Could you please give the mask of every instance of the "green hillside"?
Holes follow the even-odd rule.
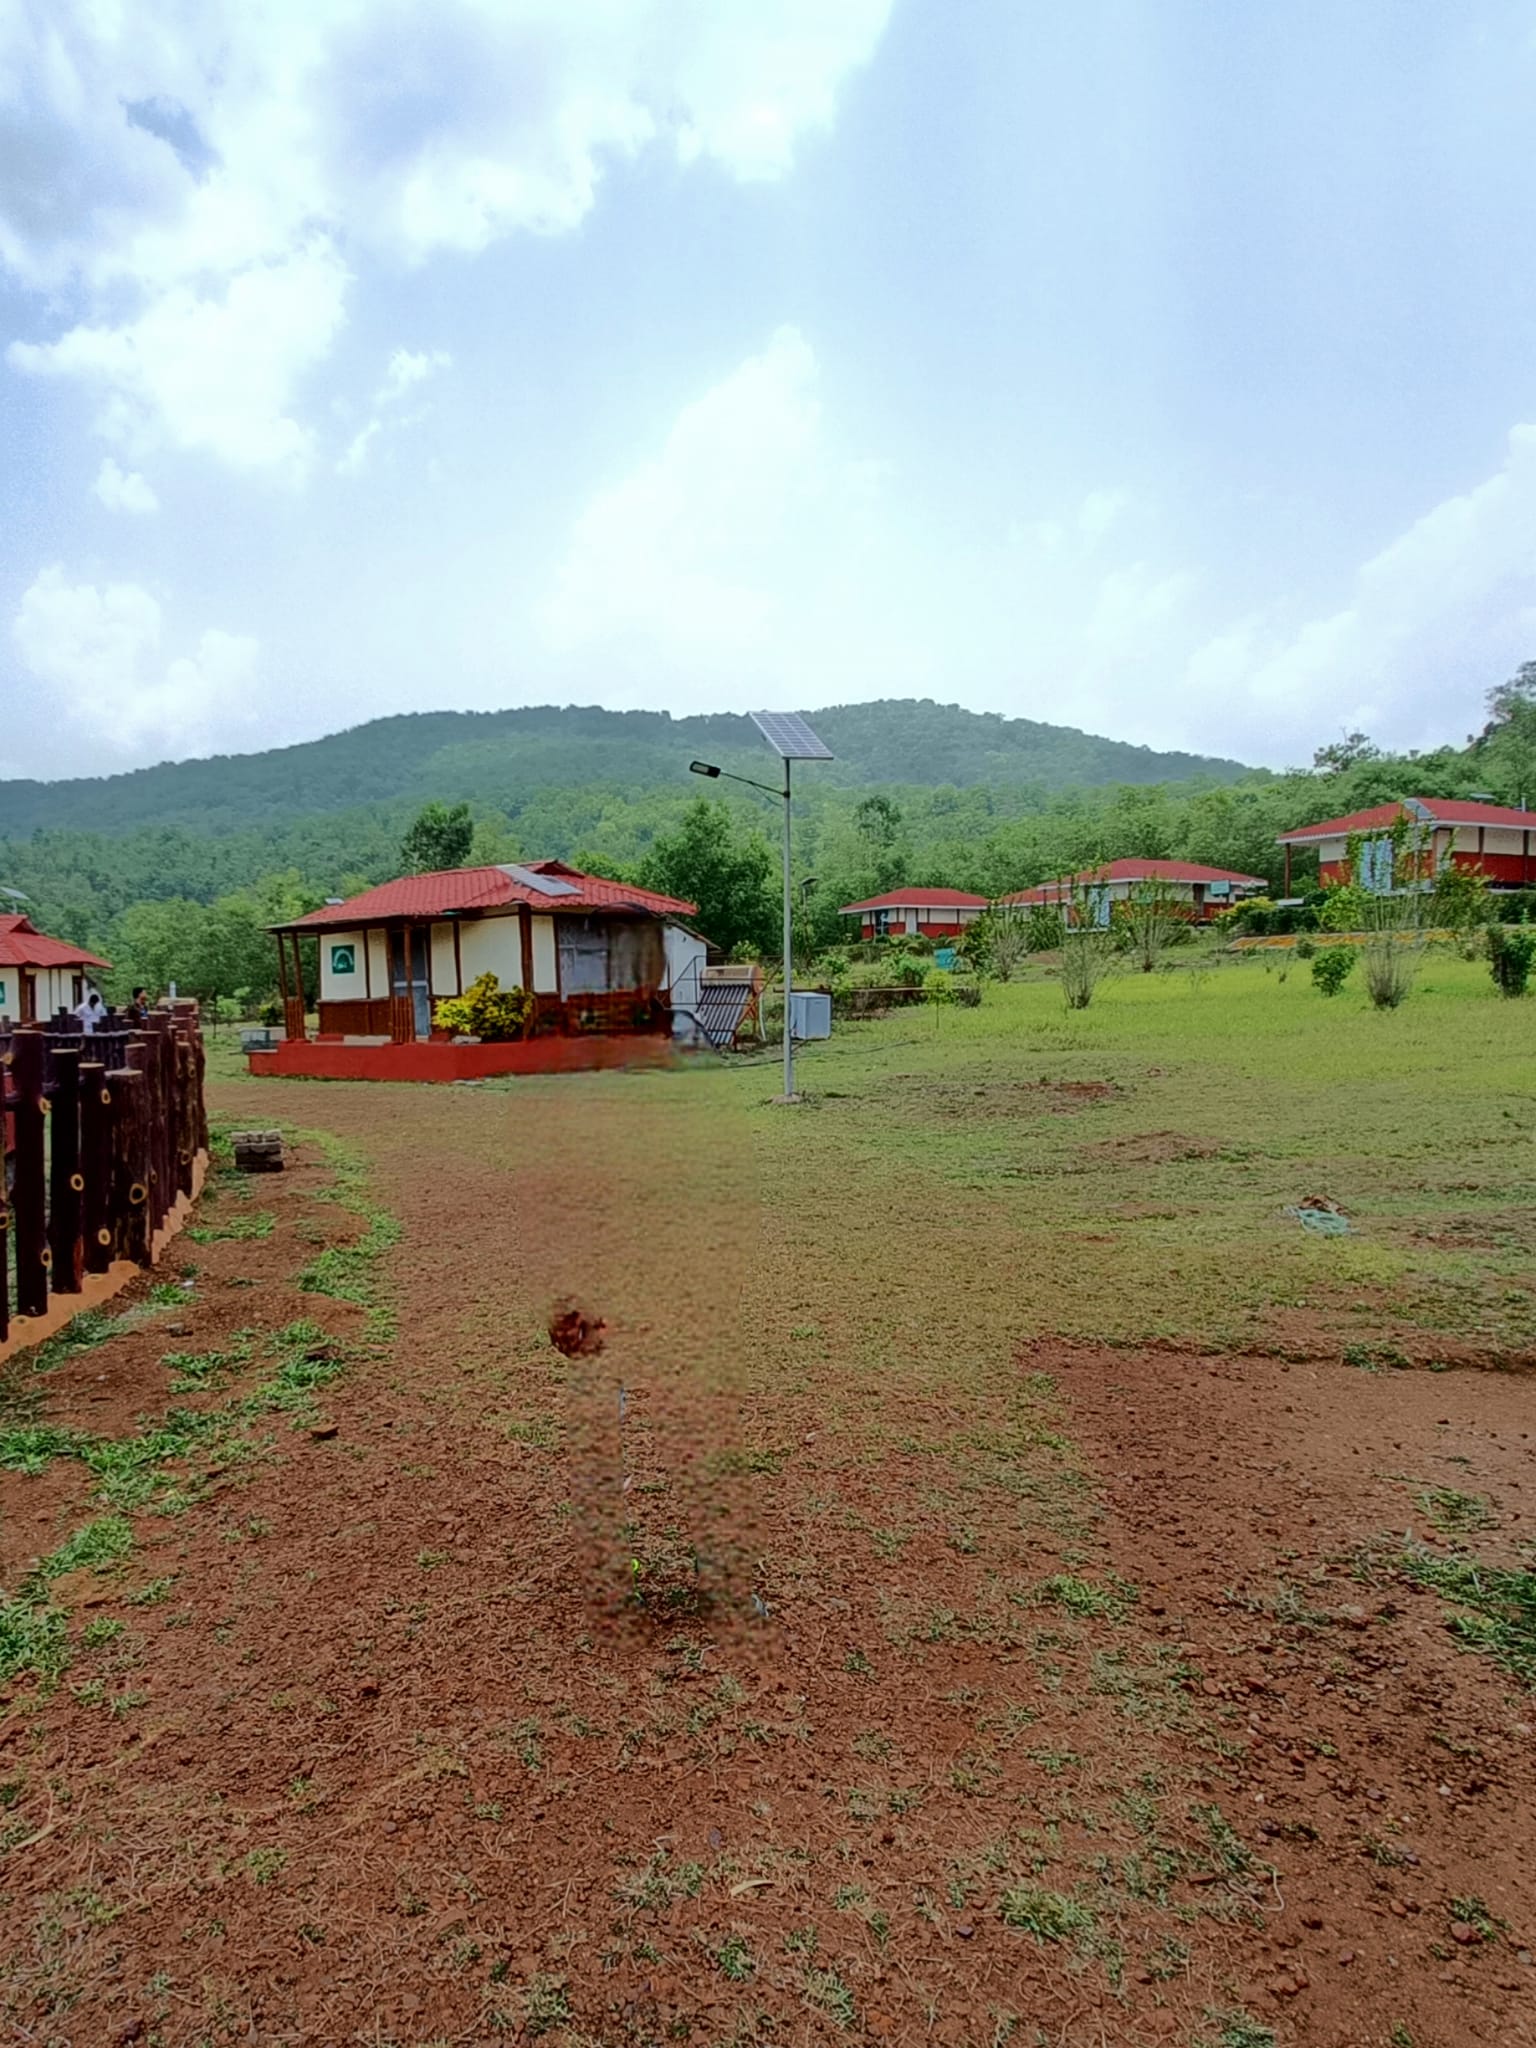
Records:
[[[301,746],[161,765],[116,776],[50,782],[0,781],[0,834],[15,839],[45,828],[116,834],[142,827],[175,825],[217,834],[398,799],[466,799],[516,816],[538,791],[599,786],[622,794],[675,785],[698,753],[761,777],[773,759],[746,716],[672,717],[664,712],[538,707],[486,713],[433,712],[379,719]],[[904,699],[824,709],[811,716],[839,760],[815,772],[829,786],[889,785],[1028,788],[1042,795],[1072,787],[1200,781],[1233,782],[1249,772],[1236,761],[1143,748],[1063,727]]]

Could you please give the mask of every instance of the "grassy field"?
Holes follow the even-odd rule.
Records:
[[[943,1342],[971,1327],[1125,1340],[1173,1338],[1218,1346],[1368,1345],[1394,1331],[1427,1356],[1443,1345],[1527,1352],[1536,1340],[1536,1075],[1532,1039],[1536,1008],[1498,998],[1483,967],[1440,955],[1427,961],[1417,993],[1398,1012],[1373,1012],[1357,986],[1323,999],[1298,964],[1287,976],[1262,962],[1108,980],[1087,1012],[1068,1013],[1053,982],[989,988],[979,1011],[935,1006],[840,1029],[832,1042],[803,1054],[800,1075],[812,1105],[785,1130],[775,1112],[758,1111],[773,1167],[798,1185],[780,1190],[802,1273],[825,1267],[827,1287],[863,1300],[867,1341],[877,1346],[902,1302],[909,1341]],[[1337,1201],[1355,1226],[1346,1238],[1316,1238],[1282,1212],[1318,1193]],[[763,1084],[740,1077],[744,1101]]]
[[[1522,1378],[1534,1345],[1532,1017],[1473,965],[1432,957],[1409,1004],[1387,1015],[1259,962],[1112,979],[1075,1015],[1045,978],[839,1030],[801,1055],[802,1105],[778,1106],[774,1057],[448,1088],[251,1081],[227,1046],[209,1059],[215,1116],[289,1130],[291,1170],[257,1183],[222,1165],[156,1287],[23,1364],[0,1394],[0,1635],[10,1743],[0,1789],[0,2013],[25,2039],[197,2047],[290,2036],[413,2047],[512,2036],[583,2048],[882,2040],[1067,2048],[1174,2041],[1182,2048],[1415,2048],[1514,2039],[1536,1893],[1517,1860],[1532,1814]],[[601,1358],[568,1361],[548,1341],[551,1308],[570,1298],[608,1322]],[[1310,1194],[1339,1203],[1351,1232],[1315,1237],[1284,1212]]]

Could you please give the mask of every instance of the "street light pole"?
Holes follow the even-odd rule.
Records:
[[[797,714],[751,713],[752,721],[783,761],[783,782],[780,790],[699,760],[690,763],[690,772],[714,779],[723,778],[737,781],[781,801],[783,806],[782,859],[783,1021],[782,1041],[784,1102],[795,1102],[791,1001],[793,992],[792,867],[792,760],[833,760],[831,752]]]
[[[792,959],[791,838],[791,762],[787,756],[783,761],[783,967],[783,1046],[784,1098],[787,1103],[794,1099],[793,1040],[791,1025]]]

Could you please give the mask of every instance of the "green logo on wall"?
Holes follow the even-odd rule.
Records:
[[[331,946],[331,972],[336,975],[351,974],[355,972],[355,946],[348,944]]]

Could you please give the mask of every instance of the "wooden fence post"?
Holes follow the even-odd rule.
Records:
[[[40,1316],[47,1312],[49,1254],[46,1229],[45,1133],[47,1105],[44,1093],[45,1042],[39,1030],[18,1028],[12,1039],[12,1076],[16,1094],[14,1113],[14,1163],[13,1205],[16,1272],[16,1310],[19,1315]]]
[[[9,1256],[10,1215],[6,1200],[4,1180],[3,1148],[0,1148],[0,1345],[5,1342],[9,1334],[10,1313]],[[0,1093],[3,1093],[3,1073],[0,1073]],[[0,1123],[3,1123],[4,1110],[0,1107]]]
[[[52,1286],[55,1294],[80,1293],[84,1268],[81,1197],[84,1184],[80,1169],[79,1046],[53,1047],[51,1054],[53,1086],[50,1132],[50,1187],[49,1238],[52,1255]]]
[[[113,1244],[116,1255],[146,1266],[149,1262],[147,1127],[145,1121],[145,1076],[132,1065],[107,1076],[112,1099],[113,1146],[112,1201]]]
[[[79,1096],[81,1139],[81,1168],[85,1185],[83,1193],[83,1228],[86,1272],[106,1273],[113,1257],[112,1200],[113,1158],[112,1099],[103,1062],[82,1061],[79,1071]]]

